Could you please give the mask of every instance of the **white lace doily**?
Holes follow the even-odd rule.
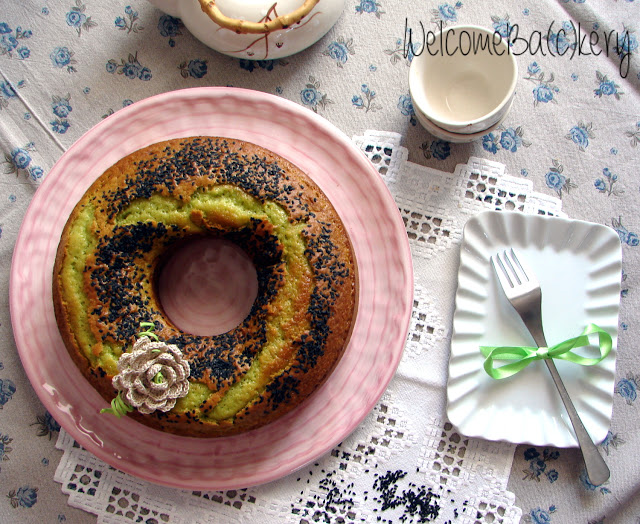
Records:
[[[533,192],[531,181],[506,175],[502,164],[473,157],[450,174],[407,162],[407,150],[400,146],[401,135],[371,131],[353,140],[378,170],[393,195],[404,220],[411,247],[415,273],[414,304],[406,348],[397,373],[380,402],[353,434],[325,456],[286,478],[259,487],[221,492],[177,490],[154,485],[113,469],[77,445],[62,429],[56,447],[65,451],[54,477],[69,497],[69,504],[96,514],[99,523],[219,523],[242,522],[281,523],[432,522],[517,524],[522,514],[507,487],[515,445],[468,438],[458,433],[446,419],[446,380],[460,240],[466,219],[486,209],[507,209],[562,216],[561,200]]]

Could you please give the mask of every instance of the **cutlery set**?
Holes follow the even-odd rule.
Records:
[[[542,292],[540,284],[535,275],[524,259],[519,259],[514,250],[511,248],[491,256],[490,260],[497,276],[501,287],[510,303],[519,315],[539,348],[548,347],[543,328],[542,315]],[[543,358],[568,414],[584,459],[586,470],[591,483],[597,486],[602,484],[609,479],[610,471],[586,429],[571,399],[556,367],[553,358]]]

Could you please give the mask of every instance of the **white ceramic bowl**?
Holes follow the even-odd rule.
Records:
[[[460,25],[449,27],[438,33],[426,33],[425,43],[412,60],[409,76],[409,86],[414,108],[439,128],[458,134],[471,134],[485,131],[503,119],[509,110],[515,91],[518,72],[517,63],[506,41],[496,31],[478,26]]]
[[[478,132],[472,133],[455,133],[439,127],[431,121],[418,109],[414,108],[416,117],[423,127],[431,134],[436,137],[451,143],[469,143],[481,139],[485,134],[489,133],[499,127],[506,118],[511,106],[513,102],[511,103],[500,120],[488,128]]]

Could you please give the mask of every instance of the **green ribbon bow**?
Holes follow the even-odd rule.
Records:
[[[534,361],[551,358],[564,360],[581,365],[591,366],[600,362],[608,355],[612,348],[612,337],[605,331],[594,324],[589,324],[580,335],[547,348],[543,347],[511,346],[481,346],[480,350],[485,357],[484,368],[488,375],[495,379],[504,379],[517,373]],[[590,345],[589,336],[598,333],[600,354],[600,358],[591,358],[583,357],[571,351],[576,348]],[[513,361],[498,367],[494,366],[495,360]]]

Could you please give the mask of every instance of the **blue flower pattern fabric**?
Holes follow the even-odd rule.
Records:
[[[187,62],[183,62],[179,67],[183,78],[192,77],[198,79],[203,78],[207,74],[208,70],[207,61],[200,59],[194,59]]]
[[[589,139],[595,138],[594,132],[592,131],[593,125],[592,123],[585,124],[581,122],[580,123],[572,127],[566,137],[568,139],[575,143],[578,146],[579,150],[584,152],[589,145]]]
[[[414,109],[410,94],[404,94],[399,97],[398,101],[397,106],[401,114],[409,118],[410,123],[414,126],[418,123],[415,114],[415,109]]]
[[[547,76],[536,61],[530,63],[527,69],[527,76],[524,78],[537,84],[532,90],[534,102],[534,107],[541,103],[546,104],[550,102],[557,103],[556,94],[560,92],[560,88],[554,84],[555,77],[553,73],[552,73]]]
[[[332,104],[334,102],[328,98],[327,94],[320,92],[320,82],[312,76],[310,76],[307,83],[300,92],[300,99],[303,104],[315,112],[317,112],[326,108],[328,104]]]
[[[51,127],[54,132],[61,134],[66,133],[70,126],[68,118],[72,110],[70,103],[70,96],[68,93],[65,98],[55,95],[52,98],[52,111],[55,119],[50,122]]]
[[[620,379],[616,385],[615,392],[623,398],[628,405],[633,406],[638,396],[638,390],[640,387],[640,376],[629,375],[627,378]]]
[[[130,5],[127,5],[124,10],[124,16],[117,16],[114,23],[117,28],[128,33],[134,32],[135,33],[142,31],[145,27],[139,23],[139,19],[138,12],[133,9]],[[159,21],[158,23],[159,27],[163,21]],[[173,36],[164,34],[163,36]],[[164,22],[166,22],[165,18]]]
[[[16,89],[22,89],[25,85],[25,81],[21,79],[15,86],[9,82],[5,81],[0,81],[0,109],[8,107],[9,102],[13,99],[19,98]]]
[[[532,447],[526,449],[523,454],[524,460],[529,463],[528,468],[523,470],[525,474],[525,479],[540,482],[542,478],[546,478],[551,483],[557,482],[559,475],[558,471],[551,466],[552,462],[560,458],[560,452],[557,450],[553,450],[546,448],[541,452],[536,448]]]
[[[483,149],[495,155],[500,150],[504,150],[513,153],[517,152],[521,147],[529,147],[532,143],[523,138],[525,132],[521,126],[505,128],[502,124],[496,130],[484,135],[482,138]]]
[[[562,56],[575,50],[578,44],[575,40],[576,28],[572,21],[565,21],[560,24],[562,28],[557,30],[557,32],[552,32],[552,27],[550,27],[547,35],[546,36],[549,46],[549,52]]]
[[[60,151],[69,147],[90,127],[124,107],[152,95],[174,89],[214,85],[252,88],[276,94],[332,121],[350,137],[372,127],[402,133],[413,160],[447,170],[475,155],[507,164],[507,172],[531,179],[536,189],[561,200],[569,216],[603,223],[618,232],[623,252],[619,351],[626,350],[639,328],[639,317],[634,313],[640,255],[640,222],[637,211],[640,122],[637,110],[640,90],[638,0],[618,0],[602,5],[594,0],[562,0],[558,2],[502,1],[486,6],[452,0],[413,5],[397,0],[347,0],[341,20],[321,41],[298,55],[278,60],[242,60],[215,53],[196,41],[180,19],[162,12],[143,0],[118,0],[107,5],[85,0],[39,3],[28,0],[0,9],[0,116],[11,132],[3,136],[0,170],[7,191],[0,196],[0,250],[9,255],[18,229],[14,218],[45,178]],[[461,23],[487,26],[508,40],[520,69],[514,106],[506,120],[472,144],[455,144],[430,136],[418,123],[406,79],[413,57],[422,51],[420,43],[406,48],[405,22],[417,36],[421,23],[427,32]],[[514,458],[513,483],[524,492],[531,482],[540,490],[540,498],[523,508],[522,521],[543,524],[569,521],[573,508],[557,502],[557,491],[571,485],[604,509],[593,512],[602,519],[611,507],[606,495],[620,495],[616,478],[602,486],[592,486],[583,472],[576,475],[566,467],[564,450],[523,446]],[[44,442],[55,441],[60,425],[35,402],[25,405],[28,386],[20,366],[6,355],[16,353],[8,334],[10,319],[4,310],[0,325],[6,329],[0,371],[0,422],[24,409],[29,413],[21,429]],[[6,505],[18,519],[28,519],[43,506],[43,478],[22,475],[14,481],[8,475],[23,447],[16,430],[0,423],[0,472]],[[631,452],[634,439],[616,419],[640,416],[640,367],[636,362],[617,369],[614,395],[614,424],[600,448],[612,462]],[[52,453],[34,459],[41,468],[55,462]],[[66,521],[64,505],[53,510],[59,522]],[[590,39],[597,33],[600,41],[590,48]]]
[[[13,439],[7,435],[0,433],[0,461],[7,461],[11,459],[9,455],[13,449],[12,450],[11,444]],[[1,466],[0,471],[1,473]]]
[[[11,501],[11,505],[15,508],[21,507],[26,508],[30,508],[37,502],[38,488],[31,487],[27,485],[26,486],[22,486],[15,490],[11,490],[8,495],[8,497]]]
[[[182,35],[182,29],[183,25],[181,20],[172,16],[164,14],[160,18],[157,27],[160,35],[169,38],[168,42],[170,47],[174,47],[176,44],[175,37]],[[121,19],[121,25],[126,26],[124,19]]]
[[[384,14],[381,3],[377,2],[374,0],[360,0],[359,4],[355,8],[356,13],[361,14],[374,14],[379,19],[383,13]]]
[[[624,189],[620,188],[614,187],[618,180],[618,175],[611,172],[609,168],[605,167],[602,171],[603,176],[596,179],[594,184],[597,190],[604,194],[608,196],[615,195],[613,196],[618,196],[624,193]]]
[[[620,90],[620,86],[615,82],[609,79],[607,75],[603,75],[600,71],[596,71],[596,78],[598,83],[598,87],[594,91],[594,95],[599,98],[604,97],[613,96],[616,100],[620,100],[620,96],[624,93]]]
[[[51,52],[50,57],[52,64],[55,68],[63,69],[70,73],[76,72],[75,64],[78,62],[73,58],[75,53],[65,46],[66,47],[57,47]]]
[[[632,247],[636,247],[640,242],[638,236],[635,232],[629,231],[622,223],[622,217],[612,218],[611,222],[611,226],[618,234],[622,243]]]
[[[557,506],[553,505],[545,509],[538,507],[530,510],[527,514],[523,515],[523,521],[527,523],[536,524],[552,524],[552,514],[556,512],[556,507]]]
[[[5,154],[5,157],[4,161],[0,163],[4,168],[4,173],[14,173],[18,176],[22,173],[34,181],[37,181],[44,176],[44,172],[42,168],[34,164],[32,160],[32,154],[35,150],[35,144],[29,143],[21,147],[17,147],[8,154]]]
[[[444,26],[458,22],[458,17],[457,10],[461,9],[463,6],[462,2],[456,2],[453,4],[445,3],[439,4],[437,8],[432,10],[432,21],[435,25],[442,23]]]
[[[152,77],[151,70],[147,67],[145,67],[138,61],[137,52],[134,54],[129,54],[127,59],[121,59],[121,60],[119,65],[115,59],[111,59],[107,62],[106,67],[107,72],[120,74],[129,79],[137,79],[145,81],[149,81]]]
[[[548,187],[556,192],[558,197],[562,198],[564,194],[569,192],[573,188],[578,186],[572,182],[570,178],[563,174],[564,167],[557,159],[553,159],[552,164],[545,175],[545,180],[547,187]]]
[[[428,141],[424,142],[420,147],[423,152],[424,158],[429,159],[444,160],[448,158],[451,154],[451,145],[447,142],[441,139],[434,139],[436,140]]]
[[[20,25],[13,29],[5,22],[0,22],[0,54],[8,56],[10,58],[15,57],[22,60],[29,58],[31,54],[30,48],[23,41],[32,37],[32,31],[28,29],[24,30]]]
[[[366,112],[373,111],[377,111],[383,108],[374,101],[376,94],[375,90],[370,89],[365,83],[361,87],[361,93],[353,96],[352,99],[352,103],[355,108],[364,110]]]
[[[343,37],[339,37],[338,39],[330,43],[326,50],[324,51],[324,55],[329,57],[335,61],[338,67],[343,67],[350,55],[355,55],[353,40],[352,38],[346,39]]]
[[[82,30],[87,31],[97,26],[97,23],[93,21],[91,17],[86,14],[86,5],[80,0],[76,0],[76,5],[72,7],[67,13],[66,18],[67,25],[73,28],[77,31],[78,36],[82,36]]]
[[[0,379],[0,407],[2,407],[10,401],[16,391],[16,385],[9,379]]]

